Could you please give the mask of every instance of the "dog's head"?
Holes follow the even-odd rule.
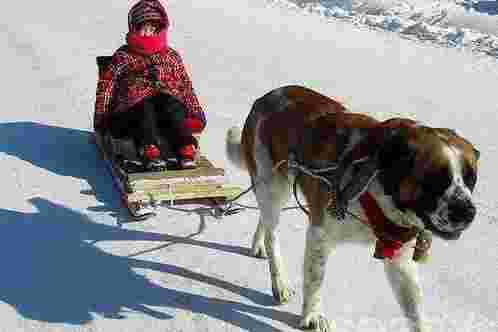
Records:
[[[458,239],[463,231],[471,224],[476,214],[476,208],[473,202],[472,195],[477,179],[479,152],[472,144],[452,130],[443,128],[433,128],[411,124],[406,126],[400,119],[387,120],[384,130],[384,139],[377,152],[377,159],[379,170],[379,179],[387,195],[391,195],[396,206],[401,210],[410,209],[424,222],[425,226],[443,239]]]

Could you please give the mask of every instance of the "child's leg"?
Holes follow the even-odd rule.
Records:
[[[137,122],[138,130],[135,134],[136,139],[138,144],[143,147],[149,145],[158,145],[158,139],[159,131],[155,109],[154,101],[152,97],[145,97],[140,103],[135,106],[138,109],[129,110],[142,116],[140,116]]]
[[[149,145],[154,145],[159,147],[161,159],[167,160],[173,156],[172,149],[168,141],[163,138],[161,134],[163,130],[160,117],[157,111],[157,96],[143,98],[143,101],[136,105],[136,109],[129,111],[136,114],[136,125],[137,129],[134,136],[138,146],[142,148]]]
[[[170,128],[169,122],[165,120],[165,116],[161,114],[164,113],[164,107],[161,106],[163,99],[156,95],[157,96],[147,97],[144,100],[144,106],[143,110],[144,118],[141,130],[143,133],[143,144],[146,145],[153,144],[159,147],[161,160],[162,159],[166,161],[175,159],[176,155],[169,139],[169,134],[172,130]]]
[[[161,136],[165,137],[169,142],[174,151],[178,151],[185,146],[196,144],[196,140],[192,135],[192,130],[184,126],[186,110],[185,106],[175,98],[167,95],[160,95],[155,98],[156,104],[156,109],[159,122],[158,123],[160,128]]]
[[[110,122],[109,131],[114,138],[131,138],[136,142],[137,147],[149,144],[156,144],[156,137],[158,129],[155,125],[153,106],[148,98],[145,98],[144,100],[138,103],[128,110],[112,115]]]
[[[110,118],[109,132],[113,138],[119,139],[128,138],[133,138],[135,135],[135,133],[138,129],[137,125],[138,123],[135,112],[123,112],[112,115],[111,120]]]
[[[129,137],[133,139],[137,151],[137,155],[144,164],[148,170],[161,169],[168,166],[167,160],[172,156],[171,149],[167,141],[162,140],[160,134],[159,121],[156,109],[155,97],[147,97],[127,111],[120,114],[116,114],[112,119],[111,134],[117,138]]]
[[[140,167],[141,163],[138,153],[134,138],[137,127],[136,113],[130,112],[124,112],[122,113],[114,114],[111,119],[109,129],[109,133],[112,138],[112,144],[113,152],[118,160],[122,161],[121,166],[130,171],[136,171],[136,167]]]

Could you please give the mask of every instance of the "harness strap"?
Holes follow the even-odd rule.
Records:
[[[341,198],[340,187],[340,182],[344,173],[343,168],[340,167],[341,161],[349,143],[350,134],[347,128],[335,128],[335,155],[332,159],[326,160],[314,160],[310,163],[305,162],[303,147],[320,144],[322,131],[311,125],[304,127],[303,133],[299,143],[295,142],[289,149],[289,157],[290,161],[288,167],[299,172],[320,180],[326,187],[328,196],[327,211],[339,220],[344,220],[346,214],[347,202]],[[313,118],[312,123],[320,123],[319,119],[323,117],[337,116],[336,112],[325,112]],[[296,190],[294,185],[294,192]]]

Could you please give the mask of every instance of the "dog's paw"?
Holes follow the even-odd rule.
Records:
[[[413,329],[414,332],[431,332],[432,330],[431,325],[426,321],[420,321],[416,323]]]
[[[252,248],[251,251],[252,255],[257,258],[261,258],[263,259],[268,258],[268,257],[264,243],[264,242],[262,243],[255,243]]]
[[[283,304],[287,303],[290,299],[292,295],[292,292],[285,282],[277,280],[278,281],[272,282],[272,290],[273,296],[277,304]]]
[[[300,322],[300,328],[307,330],[310,330],[320,332],[332,332],[336,330],[334,322],[329,322],[325,317],[325,316],[319,313],[310,313],[303,318]]]

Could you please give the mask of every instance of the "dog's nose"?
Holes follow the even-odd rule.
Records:
[[[458,223],[462,223],[466,227],[472,222],[476,214],[476,209],[474,205],[471,201],[467,200],[459,200],[449,206],[449,214],[450,220],[454,221]]]

